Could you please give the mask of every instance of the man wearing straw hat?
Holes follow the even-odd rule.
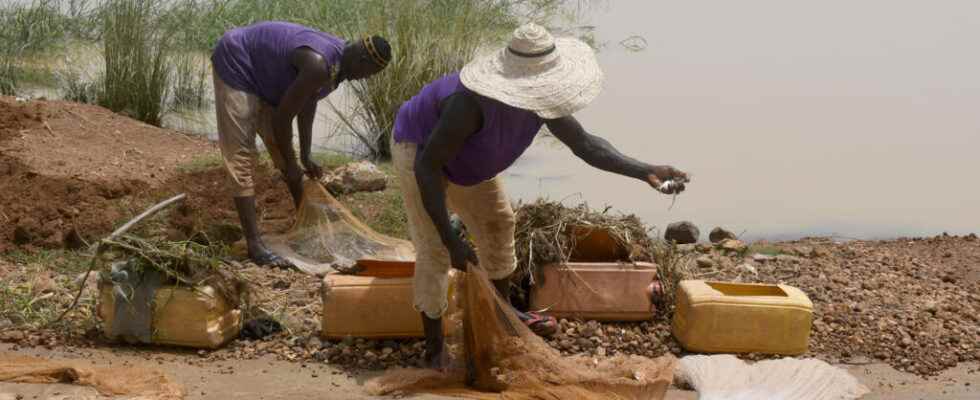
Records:
[[[646,164],[621,154],[604,139],[588,133],[572,115],[596,98],[602,87],[603,75],[589,46],[573,38],[555,38],[539,25],[527,24],[516,29],[507,47],[493,54],[470,62],[458,73],[450,74],[430,83],[400,108],[394,127],[392,146],[393,161],[402,189],[411,234],[417,253],[414,281],[414,303],[422,318],[426,337],[426,364],[435,368],[443,367],[444,343],[441,318],[448,306],[447,291],[449,267],[465,270],[469,262],[483,267],[503,297],[509,298],[509,276],[516,268],[514,241],[515,217],[497,175],[513,164],[530,145],[543,124],[577,156],[595,168],[640,180],[666,195],[683,191],[687,175],[671,166]],[[547,336],[556,330],[555,320],[532,313],[519,313],[519,317],[537,334]],[[480,253],[478,259],[475,250],[454,233],[446,206],[452,208],[465,223]]]
[[[290,263],[267,249],[258,232],[252,174],[257,154],[255,141],[256,131],[261,136],[274,164],[282,174],[297,207],[302,197],[302,170],[297,162],[292,143],[293,119],[297,119],[300,142],[300,160],[306,173],[316,179],[323,173],[310,156],[313,124],[318,102],[334,91],[341,82],[366,78],[383,70],[391,58],[391,51],[386,39],[376,36],[348,42],[324,32],[292,23],[269,21],[227,31],[218,42],[213,53],[215,103],[219,143],[234,191],[234,202],[242,225],[250,259],[260,265],[287,267]]]

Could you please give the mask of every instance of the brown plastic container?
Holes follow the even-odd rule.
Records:
[[[356,337],[378,339],[411,338],[420,338],[424,336],[420,313],[414,309],[412,277],[389,278],[336,274],[329,274],[324,277],[321,292],[323,306],[321,318],[321,336],[330,339],[341,339],[347,337]],[[451,277],[449,295],[451,299],[456,280]],[[450,301],[451,312],[455,302]]]
[[[198,348],[217,349],[240,335],[242,320],[241,311],[230,307],[225,298],[211,286],[204,286],[193,289],[183,287],[163,286],[157,290],[155,295],[152,328],[153,332],[152,344],[156,344]],[[115,319],[115,303],[112,284],[101,283],[99,287],[100,293],[98,314],[104,324],[104,332],[110,332]]]
[[[568,263],[543,266],[543,282],[538,282],[531,292],[531,310],[544,310],[547,314],[560,318],[573,318],[602,321],[639,321],[651,319],[655,312],[648,293],[651,282],[656,280],[657,272],[656,265],[649,263]]]

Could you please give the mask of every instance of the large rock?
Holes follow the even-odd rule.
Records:
[[[682,221],[680,222],[676,222],[669,225],[665,233],[665,240],[675,242],[678,244],[688,244],[695,243],[699,240],[700,233],[699,229],[692,223],[688,221]]]
[[[718,243],[724,240],[729,239],[737,239],[737,236],[733,233],[720,227],[716,227],[711,231],[709,235],[709,239],[711,243]]]
[[[385,189],[387,184],[387,175],[383,172],[375,165],[367,161],[359,161],[340,167],[329,173],[325,174],[322,180],[328,190],[333,194],[346,194],[360,192],[379,191]]]

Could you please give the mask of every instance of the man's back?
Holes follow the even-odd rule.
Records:
[[[215,72],[231,87],[254,94],[271,105],[278,105],[287,88],[296,78],[297,72],[290,62],[290,55],[295,48],[306,47],[321,55],[326,62],[333,75],[337,72],[345,43],[337,37],[300,25],[285,22],[269,21],[231,30],[225,33],[216,45],[212,56]],[[318,98],[326,97],[333,88],[326,88],[319,93]]]

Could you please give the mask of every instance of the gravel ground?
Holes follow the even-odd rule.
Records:
[[[742,253],[702,245],[687,247],[699,276],[705,279],[753,282],[784,283],[801,288],[814,302],[814,324],[809,355],[834,363],[866,364],[884,362],[899,370],[920,375],[934,375],[961,362],[980,362],[980,241],[975,235],[963,237],[941,236],[933,238],[838,242],[823,238],[781,243],[758,243]],[[291,271],[267,270],[249,264],[237,266],[260,285],[253,306],[283,322],[287,330],[261,341],[236,340],[220,351],[199,351],[201,361],[249,359],[271,355],[283,360],[305,363],[325,363],[352,370],[374,370],[400,366],[417,366],[422,355],[421,340],[395,340],[381,341],[358,339],[327,341],[317,337],[320,310],[319,279]],[[586,354],[599,357],[618,354],[633,354],[655,357],[668,352],[683,356],[683,351],[670,334],[669,321],[665,316],[643,323],[600,323],[593,321],[560,320],[560,331],[548,342],[564,354]],[[91,318],[75,318],[68,329],[48,330],[34,329],[0,316],[0,341],[48,348],[105,346]],[[40,302],[63,305],[73,286],[64,284],[77,278],[54,276],[42,289],[55,294]],[[8,263],[0,263],[0,275],[7,282],[35,282],[18,275],[32,269]],[[745,358],[758,359],[768,356],[749,354]]]

